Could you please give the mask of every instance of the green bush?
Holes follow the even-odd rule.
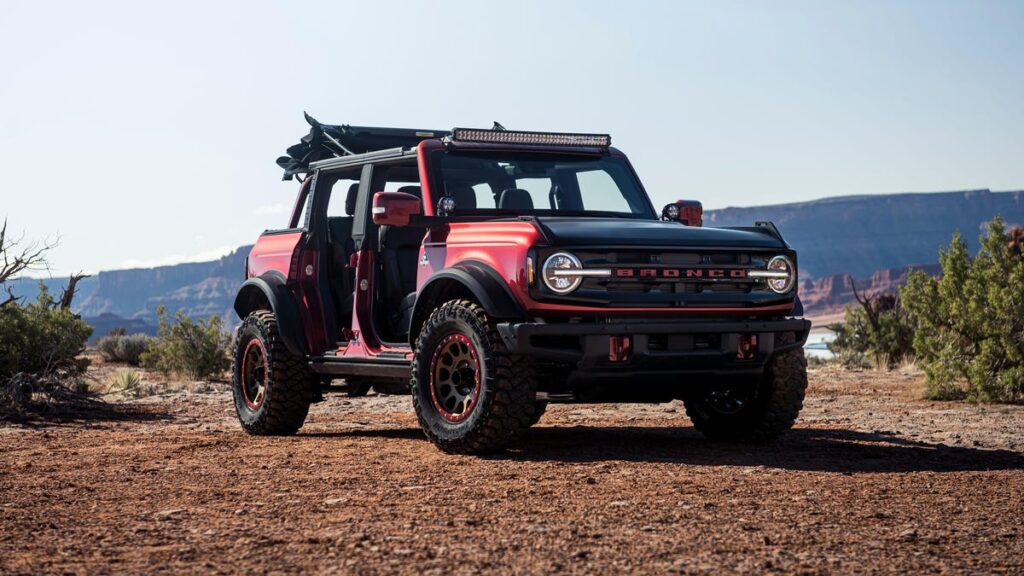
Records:
[[[898,365],[914,357],[913,338],[916,321],[903,306],[899,297],[889,294],[884,294],[869,298],[858,298],[860,306],[846,306],[844,323],[829,326],[837,336],[829,346],[836,355],[837,360],[848,367],[874,366],[887,369]]]
[[[97,350],[104,359],[109,362],[122,362],[134,366],[141,366],[141,356],[149,350],[153,338],[142,334],[126,335],[122,333],[113,333],[100,339],[96,344]]]
[[[152,342],[148,351],[142,354],[141,359],[144,366],[157,370],[165,374],[173,374],[193,380],[203,380],[222,375],[230,366],[229,352],[231,340],[229,334],[224,331],[219,317],[215,315],[206,320],[193,320],[179,311],[173,318],[169,318],[164,307],[160,307],[158,311],[159,321],[159,337]]]
[[[981,249],[973,261],[969,256],[966,243],[958,232],[949,247],[940,253],[941,280],[922,273],[913,273],[901,293],[902,300],[920,326],[913,339],[918,363],[926,373],[929,397],[937,399],[964,399],[977,402],[1024,402],[1024,264],[1024,257],[1014,251],[1014,244],[998,216],[989,225],[987,235],[981,237]]]
[[[44,285],[40,284],[39,294],[36,301],[25,306],[15,300],[0,308],[0,357],[0,381],[10,380],[17,374],[29,374],[35,376],[52,376],[60,378],[73,378],[83,373],[88,365],[88,359],[79,358],[93,329],[68,309],[63,309],[56,304]]]

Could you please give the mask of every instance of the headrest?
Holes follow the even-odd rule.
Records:
[[[454,184],[452,185],[446,185],[447,194],[455,200],[456,204],[456,210],[472,210],[477,208],[476,192],[470,186],[463,184]]]
[[[532,198],[529,192],[522,189],[511,188],[503,191],[499,199],[498,208],[508,210],[532,210],[534,206]]]
[[[409,185],[401,187],[396,191],[409,194],[422,198],[422,194],[421,187],[417,185]]]
[[[345,200],[345,211],[347,215],[354,216],[356,209],[356,203],[359,187],[359,183],[352,183],[347,192]]]

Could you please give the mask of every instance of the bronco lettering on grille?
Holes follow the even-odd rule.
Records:
[[[746,279],[749,271],[743,269],[697,268],[617,268],[615,272],[615,278],[666,279],[686,278],[693,279]]]

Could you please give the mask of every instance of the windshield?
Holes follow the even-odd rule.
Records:
[[[628,165],[622,159],[606,156],[527,154],[514,152],[492,153],[440,153],[433,164],[442,186],[443,194],[455,200],[455,215],[494,214],[584,216],[606,216],[651,219],[655,217],[652,207]]]

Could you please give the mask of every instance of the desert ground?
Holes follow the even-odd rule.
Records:
[[[826,367],[814,369],[805,409],[795,430],[778,442],[761,446],[710,443],[693,430],[681,405],[555,405],[508,453],[485,458],[444,455],[424,440],[405,396],[335,397],[314,406],[300,435],[285,438],[254,438],[241,433],[224,383],[132,401],[99,403],[42,421],[0,426],[0,572],[10,574],[202,573],[519,574],[936,572],[941,573],[1024,573],[1024,408],[920,401],[920,373],[848,372]]]

